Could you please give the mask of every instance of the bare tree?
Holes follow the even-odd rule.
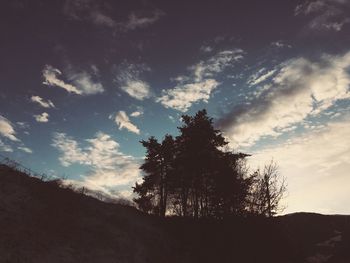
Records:
[[[251,203],[250,209],[253,213],[266,216],[271,217],[280,212],[285,208],[281,206],[281,201],[285,195],[286,189],[286,183],[285,178],[280,175],[277,164],[272,160],[269,164],[265,165],[263,170],[258,169],[253,176],[254,180],[250,203]]]

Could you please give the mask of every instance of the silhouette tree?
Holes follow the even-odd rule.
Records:
[[[146,156],[145,161],[139,169],[143,169],[144,175],[142,184],[136,184],[133,191],[139,195],[139,197],[134,199],[136,203],[142,210],[163,216],[165,216],[167,208],[168,189],[169,181],[168,177],[171,171],[172,167],[174,151],[174,141],[172,136],[166,135],[161,145],[154,137],[150,137],[147,141],[141,141],[142,145],[146,148]]]
[[[182,115],[183,126],[178,127],[180,133],[175,139],[170,135],[166,135],[160,144],[155,137],[151,137],[146,141],[140,141],[146,149],[146,158],[140,168],[143,172],[143,183],[133,186],[134,192],[139,195],[134,200],[140,209],[148,213],[152,213],[163,217],[168,213],[185,217],[190,216],[196,218],[202,217],[223,218],[235,215],[243,215],[247,213],[261,214],[267,216],[273,216],[277,211],[285,189],[284,181],[280,182],[277,167],[273,162],[265,167],[262,174],[258,169],[253,175],[249,175],[245,160],[248,155],[243,153],[235,153],[224,149],[228,143],[220,131],[214,128],[212,118],[208,117],[206,110],[200,110],[194,116]]]
[[[178,150],[177,154],[178,166],[182,166],[181,170],[183,185],[185,187],[182,202],[183,210],[187,216],[187,207],[189,206],[191,210],[191,215],[195,218],[207,215],[210,203],[208,195],[212,187],[212,182],[214,173],[217,166],[216,163],[220,154],[220,150],[218,148],[226,145],[227,143],[219,130],[214,129],[213,124],[213,120],[207,116],[206,110],[202,110],[197,112],[195,116],[182,115],[183,123],[183,126],[179,127],[180,134],[176,139]]]
[[[216,217],[223,218],[228,216],[244,214],[246,210],[246,199],[250,188],[251,182],[250,177],[247,176],[247,169],[245,163],[245,158],[250,155],[240,153],[225,152],[221,153],[221,157],[217,164],[218,165],[217,172],[214,183],[215,188],[214,194]]]
[[[164,217],[167,210],[167,205],[169,193],[169,188],[171,185],[171,178],[173,170],[173,164],[175,156],[175,142],[172,136],[167,134],[161,144],[160,149],[160,183],[159,181],[160,187],[160,215]]]
[[[253,213],[269,217],[271,217],[284,208],[281,206],[280,202],[284,195],[286,191],[286,187],[285,178],[280,176],[277,164],[272,160],[269,164],[265,165],[262,172],[259,168],[254,174],[254,188],[252,191],[252,204],[251,208]]]
[[[155,213],[159,214],[160,209],[159,208],[160,204],[161,203],[157,204],[158,200],[160,202],[161,185],[160,184],[161,174],[160,161],[160,145],[158,141],[152,136],[146,141],[141,141],[142,145],[146,148],[146,155],[145,162],[141,165],[140,169],[142,169],[144,173],[143,181],[142,184],[136,184],[132,190],[140,196],[134,200],[141,210],[148,212]]]

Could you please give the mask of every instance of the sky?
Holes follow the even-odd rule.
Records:
[[[350,214],[350,0],[265,0],[238,1],[214,0],[169,1],[135,0],[123,1],[101,0],[6,0],[1,2],[0,81],[0,154],[7,156],[38,172],[67,179],[71,183],[100,191],[112,196],[132,198],[131,186],[141,179],[139,167],[146,153],[139,141],[152,135],[161,140],[166,133],[177,135],[182,113],[192,115],[204,108],[214,120],[215,127],[221,130],[228,141],[231,149],[252,154],[247,163],[252,170],[272,160],[276,161],[281,175],[286,178],[288,191],[284,201],[286,208],[284,213],[304,211],[332,214]]]

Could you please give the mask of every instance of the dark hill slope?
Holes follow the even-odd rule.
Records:
[[[60,188],[54,183],[48,183],[19,172],[5,166],[0,166],[0,262],[43,262],[47,263],[66,262],[170,262],[166,255],[171,246],[164,235],[153,218],[143,215],[134,208],[102,202],[93,198],[76,193],[69,189]]]
[[[350,216],[329,216],[314,214],[301,213],[278,217],[269,220],[261,218],[234,218],[223,221],[174,218],[160,219],[143,214],[131,207],[105,203],[93,198],[60,187],[55,183],[44,182],[0,164],[0,262],[17,263],[66,262],[85,263],[134,262],[173,262],[184,263],[188,262],[199,263],[213,262],[264,263],[297,263],[301,262],[318,263],[350,263]]]

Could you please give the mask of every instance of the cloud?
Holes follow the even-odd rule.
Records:
[[[350,23],[350,18],[348,14],[349,13],[350,5],[348,1],[344,0],[315,0],[311,1],[307,1],[303,3],[298,5],[295,9],[295,15],[298,16],[298,15],[311,16],[312,18],[309,22],[307,26],[308,30],[321,31],[341,31],[343,26],[348,23]]]
[[[64,89],[69,92],[78,94],[82,94],[83,93],[74,86],[70,84],[65,83],[64,81],[59,79],[58,76],[62,75],[62,72],[59,70],[49,65],[46,65],[42,72],[43,74],[44,81],[43,84],[50,86],[56,86]]]
[[[34,119],[35,118],[37,122],[41,122],[44,123],[49,121],[49,114],[45,112],[42,112],[44,113],[38,115],[34,115]]]
[[[242,59],[244,52],[240,49],[236,49],[232,50],[227,50],[221,51],[206,60],[203,60],[189,68],[190,72],[190,76],[180,76],[175,79],[178,83],[174,88],[162,90],[162,95],[155,100],[167,108],[172,108],[180,111],[185,112],[195,103],[199,101],[208,102],[212,91],[220,84],[213,78],[218,74],[223,72],[227,67],[231,66]]]
[[[220,73],[226,68],[239,61],[243,59],[244,52],[240,49],[236,49],[232,50],[227,50],[221,51],[216,54],[205,61],[201,61],[195,65],[190,68],[194,76],[195,81],[202,81],[203,79],[213,77],[215,74]]]
[[[274,42],[273,43],[272,41],[271,46],[273,46],[277,48],[291,48],[293,47],[289,44],[286,44],[284,41],[280,40]]]
[[[112,16],[112,11],[109,6],[105,5],[98,1],[92,0],[67,0],[64,6],[63,11],[64,15],[73,20],[80,21],[86,21],[96,26],[110,28],[116,31],[128,31],[146,27],[154,23],[160,19],[164,14],[161,10],[143,11],[142,13],[138,12],[131,12],[125,21],[116,21]]]
[[[55,105],[51,102],[53,101],[49,100],[46,101],[42,98],[38,96],[31,96],[31,101],[34,102],[38,103],[41,106],[45,108],[55,108]]]
[[[1,135],[6,138],[10,139],[12,141],[21,141],[15,136],[16,134],[16,133],[11,122],[7,119],[4,117],[0,115],[0,135]]]
[[[115,81],[119,84],[121,89],[132,97],[138,100],[143,100],[151,96],[151,90],[149,84],[141,79],[141,75],[143,72],[150,71],[149,67],[142,64],[138,64],[122,63],[116,71],[116,77]]]
[[[121,89],[127,93],[132,97],[139,100],[142,100],[149,97],[150,95],[150,86],[146,82],[139,80],[127,80],[124,86],[121,87]]]
[[[164,14],[165,13],[159,10],[153,10],[148,16],[146,15],[139,15],[133,12],[128,16],[128,20],[127,21],[120,24],[120,26],[126,30],[134,30],[138,28],[142,28],[150,25],[154,23],[161,18]]]
[[[79,72],[75,72],[75,71],[70,69],[67,73],[68,79],[69,80],[76,86],[81,93],[79,94],[89,95],[101,93],[105,92],[104,91],[102,84],[93,80],[91,75],[84,71]]]
[[[271,77],[276,71],[275,69],[269,70],[271,71],[266,71],[265,67],[256,73],[252,75],[248,78],[247,84],[249,84],[249,86],[253,86],[265,81]]]
[[[60,151],[61,155],[59,159],[62,165],[67,167],[73,164],[87,165],[91,170],[86,174],[82,175],[82,181],[74,181],[93,190],[99,190],[111,195],[116,195],[115,190],[122,185],[126,189],[131,191],[131,186],[140,179],[139,161],[133,157],[124,154],[120,151],[118,142],[114,141],[109,135],[102,132],[98,132],[93,139],[84,140],[89,145],[85,147],[81,147],[78,142],[64,133],[55,133],[53,137],[53,141],[52,145]]]
[[[161,104],[167,108],[172,108],[180,111],[185,112],[192,106],[192,104],[199,101],[208,102],[211,92],[220,84],[216,80],[212,79],[208,79],[201,82],[190,83],[190,84],[179,85],[172,89],[162,91],[162,97],[157,98],[157,102],[161,102]]]
[[[5,152],[13,152],[13,150],[11,146],[6,144],[0,139],[0,151]]]
[[[143,115],[143,111],[137,111],[133,112],[129,115],[132,117],[141,117],[139,116]]]
[[[213,51],[213,47],[212,47],[208,45],[204,45],[200,47],[200,51],[204,53],[209,53]]]
[[[22,146],[19,146],[18,149],[24,152],[29,153],[33,153],[33,152],[30,148]]]
[[[56,148],[60,150],[63,155],[59,158],[59,160],[63,166],[67,167],[68,166],[74,163],[85,164],[89,164],[88,158],[88,154],[81,149],[78,145],[77,141],[74,140],[63,133],[55,133],[54,136],[52,145]]]
[[[252,145],[262,137],[267,136],[277,136],[283,133],[283,130],[292,126],[299,124],[309,116],[314,116],[331,107],[339,100],[350,98],[349,86],[350,82],[350,77],[347,70],[350,66],[350,52],[340,56],[323,55],[317,62],[301,58],[292,59],[282,64],[279,71],[269,84],[264,85],[262,92],[256,93],[257,95],[245,104],[236,105],[226,116],[219,120],[217,124],[225,133],[233,145]]]
[[[131,132],[138,134],[140,134],[140,131],[138,127],[132,123],[130,122],[129,118],[125,112],[124,111],[120,111],[116,114],[115,121],[117,125],[118,125],[120,130],[124,128],[130,131]]]
[[[109,27],[112,28],[116,27],[117,23],[107,12],[109,11],[96,1],[88,0],[67,0],[64,5],[63,10],[63,14],[69,18],[73,20],[82,21],[87,21],[97,26]]]
[[[43,84],[50,86],[56,86],[62,88],[71,93],[74,93],[80,95],[88,95],[100,93],[104,92],[103,86],[99,83],[92,80],[92,76],[87,73],[86,71],[76,72],[70,67],[67,73],[68,76],[67,79],[74,84],[67,83],[59,78],[62,74],[60,70],[49,65],[46,65],[43,70],[43,76],[44,80]]]
[[[278,164],[280,172],[283,176],[287,178],[288,186],[287,209],[285,212],[298,212],[302,211],[328,213],[342,213],[346,214],[350,213],[350,195],[348,188],[350,181],[348,174],[350,167],[350,145],[346,142],[350,141],[350,121],[349,116],[341,120],[330,123],[325,127],[318,131],[313,130],[299,137],[292,138],[282,145],[276,145],[261,149],[255,153],[250,161],[250,165],[257,166],[268,162],[273,158]]]

